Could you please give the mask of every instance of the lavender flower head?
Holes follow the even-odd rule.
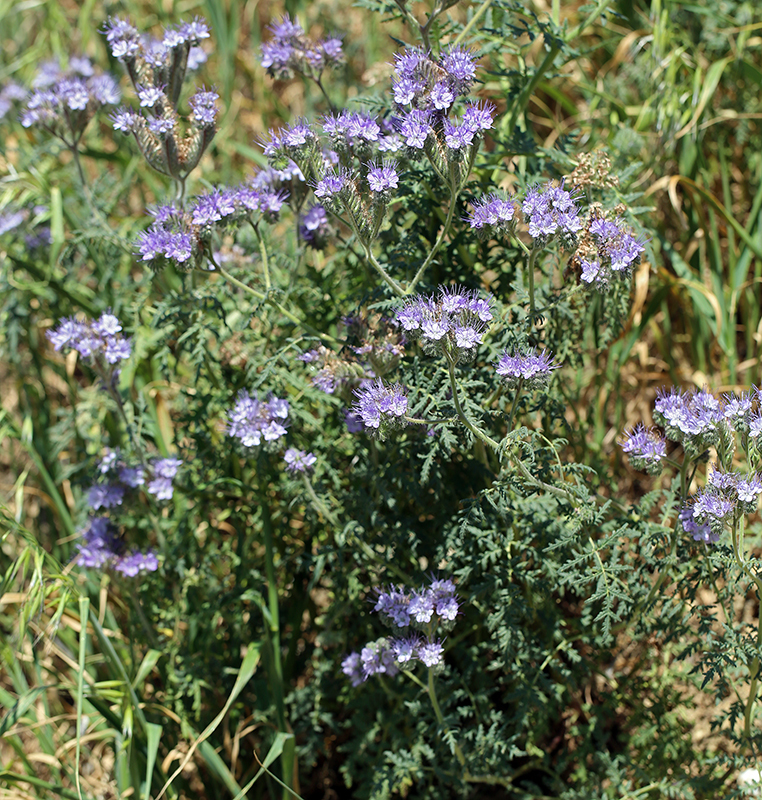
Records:
[[[103,106],[116,104],[120,101],[121,93],[115,80],[108,74],[96,74],[88,60],[74,57],[70,59],[70,69],[64,72],[56,63],[44,65],[34,82],[35,88],[28,97],[20,119],[24,128],[39,127],[59,138],[70,147],[76,146],[93,116]]]
[[[600,217],[595,217],[588,226],[587,241],[580,248],[584,255],[578,259],[581,266],[581,281],[601,291],[607,291],[613,280],[629,279],[634,265],[638,264],[645,249],[643,245],[635,236],[631,228],[620,219],[610,221]]]
[[[299,234],[303,241],[316,250],[323,250],[327,245],[330,232],[326,210],[323,205],[316,203],[308,208],[301,218],[301,223],[299,227]]]
[[[293,474],[302,473],[306,473],[312,470],[317,460],[315,455],[292,447],[286,450],[284,457],[284,461],[286,465],[286,469]]]
[[[732,440],[731,429],[724,415],[720,402],[708,391],[685,391],[673,388],[668,391],[659,390],[654,408],[654,420],[665,429],[666,439],[681,443],[689,456],[694,458],[710,447],[723,442],[729,445]]]
[[[525,388],[530,390],[547,388],[553,370],[557,369],[561,366],[552,362],[552,357],[549,351],[545,350],[539,354],[533,349],[525,353],[515,352],[511,354],[506,351],[500,358],[496,368],[497,374],[503,378],[508,388],[515,389],[521,382]]]
[[[151,479],[146,486],[146,490],[158,500],[170,500],[173,496],[173,480],[176,476],[179,469],[183,462],[179,459],[170,457],[157,459],[152,462],[150,466],[153,473]]]
[[[536,246],[543,247],[557,234],[565,245],[572,246],[576,243],[576,234],[582,229],[583,225],[580,219],[575,196],[563,188],[563,182],[558,186],[554,186],[550,183],[530,189],[526,194],[522,206],[530,236],[535,240]]]
[[[269,26],[274,38],[261,44],[261,65],[273,76],[280,79],[292,78],[296,74],[302,74],[315,80],[319,79],[321,72],[327,67],[336,67],[343,59],[342,41],[336,37],[330,37],[317,41],[309,39],[300,25],[287,15],[283,19]]]
[[[361,418],[365,426],[366,432],[384,439],[391,431],[407,424],[405,420],[408,404],[408,400],[403,387],[399,384],[391,385],[386,385],[379,379],[374,382],[369,382],[355,391],[357,401],[351,410]]]
[[[241,391],[233,408],[229,413],[229,419],[227,429],[228,435],[238,440],[245,450],[251,450],[259,446],[263,443],[268,444],[276,441],[287,433],[285,423],[288,417],[289,409],[288,402],[272,396],[266,401],[260,401],[255,394],[254,398],[245,391]]]
[[[714,533],[707,522],[699,523],[694,517],[692,506],[687,506],[680,511],[679,516],[680,521],[685,532],[691,535],[694,540],[709,543],[715,543],[719,540],[720,536],[719,532]]]
[[[647,429],[643,424],[639,424],[627,435],[621,446],[623,451],[628,455],[633,468],[646,472],[651,475],[658,475],[663,469],[663,461],[666,457],[666,441],[660,433],[652,429]]]
[[[512,199],[502,197],[498,194],[492,193],[473,202],[473,209],[467,218],[471,229],[476,229],[481,238],[514,232],[515,224],[516,206]]]
[[[423,351],[430,355],[443,355],[454,364],[472,361],[493,317],[489,300],[481,297],[478,293],[461,287],[447,288],[442,287],[439,294],[430,297],[416,296],[397,312],[396,318],[400,325],[411,338],[420,340]]]
[[[91,517],[83,534],[83,539],[78,543],[77,564],[87,568],[101,568],[109,566],[128,577],[134,577],[140,572],[158,570],[158,560],[153,550],[142,553],[135,551],[124,553],[124,545],[115,528],[107,517]]]
[[[73,317],[61,319],[57,328],[47,331],[46,335],[56,351],[64,349],[74,349],[82,356],[89,359],[97,366],[112,373],[113,366],[131,355],[131,343],[121,335],[122,327],[117,318],[108,311],[97,320],[76,321]]]

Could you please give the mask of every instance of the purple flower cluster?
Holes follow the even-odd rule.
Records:
[[[381,673],[393,676],[402,668],[410,668],[416,662],[422,662],[426,668],[438,668],[443,662],[444,648],[442,642],[434,636],[437,629],[448,631],[453,628],[459,609],[455,584],[450,580],[432,579],[430,586],[409,592],[400,587],[392,587],[387,591],[380,591],[374,610],[380,613],[386,624],[396,630],[408,628],[414,629],[405,636],[379,639],[366,645],[359,653],[352,653],[342,660],[342,670],[351,680],[353,686],[357,686],[372,675]]]
[[[161,270],[169,261],[181,269],[188,270],[203,267],[205,255],[209,252],[212,233],[218,228],[257,215],[271,221],[276,219],[286,199],[283,191],[274,191],[266,186],[260,189],[249,183],[233,188],[217,189],[195,198],[185,208],[172,204],[158,207],[153,211],[154,223],[139,235],[136,244],[141,260],[147,262],[156,271]]]
[[[285,422],[288,418],[289,410],[288,402],[272,396],[266,401],[260,401],[255,394],[254,398],[247,391],[241,391],[233,408],[229,413],[227,432],[229,436],[237,439],[246,450],[250,450],[264,443],[274,442],[286,434]]]
[[[26,98],[28,93],[27,89],[13,81],[8,81],[0,90],[0,120],[4,119],[17,102],[22,101]]]
[[[457,97],[468,95],[476,75],[475,56],[469,49],[456,46],[444,51],[438,61],[433,60],[428,52],[418,48],[409,49],[395,55],[395,70],[392,85],[392,93],[395,104],[401,109],[405,107],[427,111],[447,112]]]
[[[305,473],[312,470],[317,460],[315,455],[292,447],[286,450],[284,457],[286,468],[291,474],[301,473]]]
[[[328,221],[328,217],[324,206],[318,203],[313,203],[301,217],[299,232],[301,239],[311,247],[317,250],[323,250],[327,245],[330,232]]]
[[[580,219],[575,197],[563,188],[563,182],[557,187],[549,183],[542,187],[534,187],[526,193],[522,206],[530,235],[539,246],[545,246],[552,237],[559,235],[567,246],[576,244],[576,234],[582,229],[583,225]]]
[[[628,454],[631,463],[634,469],[646,472],[651,475],[659,475],[663,466],[663,461],[666,457],[666,440],[659,432],[651,428],[646,428],[641,422],[626,436],[621,445],[624,452]]]
[[[581,270],[581,280],[602,292],[608,289],[613,278],[623,279],[630,277],[633,265],[638,263],[645,248],[641,242],[635,237],[631,229],[621,220],[610,221],[597,216],[590,223],[588,231],[596,247],[596,253],[588,252],[589,257],[580,258]]]
[[[282,20],[269,25],[273,38],[261,45],[261,64],[272,76],[282,79],[290,78],[299,73],[317,81],[325,67],[336,67],[343,59],[342,41],[334,36],[318,41],[309,40],[301,26],[287,15]]]
[[[491,103],[484,103],[472,103],[467,106],[461,118],[456,122],[441,118],[441,114],[420,108],[413,108],[395,119],[395,125],[402,141],[412,151],[425,149],[428,142],[444,143],[442,150],[446,158],[464,156],[477,141],[477,137],[492,126],[496,108]],[[442,139],[439,132],[441,124]]]
[[[429,587],[407,593],[402,586],[392,587],[387,591],[381,591],[373,611],[379,612],[389,626],[396,628],[417,627],[423,629],[431,623],[436,623],[449,629],[456,618],[459,610],[459,605],[455,591],[455,584],[450,580],[433,579]]]
[[[684,530],[693,536],[696,541],[716,542],[727,525],[732,523],[742,515],[752,513],[756,510],[759,497],[762,492],[762,477],[755,473],[747,475],[734,472],[730,473],[720,471],[714,468],[708,477],[706,486],[693,497],[691,504],[681,511],[680,517]]]
[[[664,428],[666,438],[682,444],[689,457],[694,458],[710,447],[730,438],[730,427],[723,411],[721,402],[708,391],[684,391],[673,388],[668,391],[659,390],[654,408],[654,420]]]
[[[428,355],[442,354],[454,363],[472,361],[493,316],[489,300],[481,297],[475,292],[459,287],[442,287],[437,295],[429,297],[417,296],[410,301],[397,313],[396,318],[400,325],[411,338],[419,339],[424,350]]]
[[[54,61],[42,66],[33,82],[34,90],[28,95],[21,117],[21,124],[26,128],[37,126],[58,137],[71,147],[75,146],[80,139],[87,125],[97,110],[106,105],[114,105],[120,101],[121,94],[115,80],[109,74],[96,74],[92,65],[86,58],[72,57],[70,61],[70,68],[64,72]],[[16,99],[18,92],[14,89],[10,96]]]
[[[358,388],[355,392],[357,399],[352,411],[361,418],[365,426],[366,431],[383,439],[393,430],[406,424],[405,417],[408,405],[408,400],[404,389],[400,384],[390,385],[385,384],[379,379]]]
[[[128,20],[109,19],[104,31],[113,55],[124,64],[139,100],[140,110],[122,109],[112,116],[114,129],[134,136],[145,159],[155,170],[183,181],[198,162],[215,135],[218,93],[201,88],[189,100],[191,113],[184,124],[177,106],[187,71],[206,61],[206,56],[199,43],[210,36],[207,24],[198,18],[174,27],[165,28],[161,40],[141,36]]]
[[[106,479],[89,487],[87,501],[92,510],[108,509],[121,505],[128,490],[144,486],[147,492],[159,500],[170,500],[173,496],[173,480],[183,462],[179,459],[172,457],[154,459],[146,465],[132,466],[120,459],[117,451],[108,451],[100,461],[98,471]]]
[[[499,360],[496,368],[497,374],[503,378],[508,388],[512,389],[521,384],[529,390],[545,388],[548,384],[553,371],[561,366],[552,362],[550,352],[546,350],[538,353],[533,349],[524,353],[516,352],[512,354],[505,352]]]
[[[81,356],[92,359],[96,364],[107,364],[112,366],[129,357],[131,353],[131,343],[121,335],[122,327],[116,316],[107,311],[97,321],[87,320],[80,322],[73,318],[61,319],[57,328],[46,332],[47,337],[57,351],[67,348],[75,349]]]
[[[502,197],[498,194],[492,193],[481,198],[473,203],[473,209],[467,218],[471,229],[476,229],[481,237],[485,238],[490,235],[502,234],[513,231],[515,224],[516,206],[512,199]]]
[[[133,551],[127,552],[116,530],[107,517],[90,517],[83,533],[83,539],[78,543],[77,564],[87,568],[100,568],[109,566],[128,577],[136,577],[141,571],[150,572],[158,570],[158,560],[155,553],[150,550],[144,553]]]
[[[378,143],[381,138],[381,129],[375,118],[365,113],[343,110],[339,114],[326,116],[323,123],[323,132],[328,136],[331,146],[340,154],[351,150],[358,153],[369,152],[372,145]]]

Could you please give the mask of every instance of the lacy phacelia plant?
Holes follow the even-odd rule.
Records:
[[[439,630],[446,632],[452,629],[459,610],[454,583],[450,580],[433,579],[429,587],[407,592],[401,587],[392,587],[387,591],[381,591],[374,609],[396,633],[407,629],[406,636],[386,637],[367,644],[360,653],[352,653],[342,661],[342,670],[352,681],[352,685],[356,686],[374,674],[384,673],[392,676],[401,669],[409,669],[417,660],[429,668],[439,667],[443,661],[444,646],[436,636]]]
[[[336,37],[330,37],[317,41],[310,40],[301,26],[287,15],[282,20],[271,24],[269,29],[273,35],[272,40],[261,44],[261,65],[274,77],[283,79],[293,77],[296,73],[312,79],[319,83],[321,74],[325,68],[338,66],[343,60],[342,41]]]
[[[481,297],[475,292],[466,290],[461,287],[449,288],[442,287],[438,294],[430,297],[418,296],[407,303],[397,314],[398,323],[411,338],[419,340],[424,351],[429,355],[443,355],[454,364],[470,361],[474,359],[477,349],[493,318],[489,300]]]
[[[71,57],[69,61],[69,69],[63,70],[55,61],[41,67],[33,82],[34,89],[27,98],[20,122],[25,128],[38,127],[59,138],[71,149],[76,148],[89,122],[101,107],[116,104],[121,100],[121,93],[114,79],[109,74],[96,74],[91,62],[85,58]]]
[[[284,455],[284,460],[287,471],[293,474],[300,473],[306,473],[312,470],[317,460],[316,456],[312,453],[292,447],[287,449]]]
[[[250,451],[264,443],[271,443],[276,441],[287,433],[285,425],[289,412],[289,405],[287,401],[272,396],[266,401],[260,401],[256,396],[252,397],[247,391],[241,391],[233,408],[229,413],[229,419],[227,427],[228,435],[238,440],[244,449]]]
[[[178,109],[180,95],[188,68],[199,63],[199,57],[191,58],[191,51],[210,35],[206,23],[199,19],[166,29],[161,40],[141,37],[129,21],[114,18],[106,25],[105,34],[113,55],[124,64],[138,97],[141,111],[123,109],[113,116],[114,129],[133,134],[146,161],[156,170],[182,183],[198,162],[216,133],[217,92],[200,89],[188,100],[191,111],[188,121],[184,123]]]

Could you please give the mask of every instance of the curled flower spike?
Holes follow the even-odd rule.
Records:
[[[563,183],[558,187],[549,183],[541,187],[534,187],[528,191],[522,204],[522,210],[528,224],[529,234],[539,246],[543,247],[556,235],[560,236],[565,244],[570,245],[576,244],[576,234],[583,228],[574,196],[563,188]]]
[[[396,315],[399,324],[411,338],[419,339],[424,350],[428,355],[442,354],[455,363],[467,362],[473,359],[492,318],[489,300],[479,297],[478,293],[460,287],[448,288],[442,287],[438,296],[424,297],[419,295],[407,303]]]
[[[276,441],[286,434],[285,422],[288,418],[289,408],[288,402],[272,396],[266,401],[260,401],[256,396],[252,397],[245,391],[241,391],[233,408],[229,413],[229,419],[227,429],[228,435],[238,440],[245,449],[249,450],[259,446],[263,443],[268,443]]]
[[[290,78],[299,73],[316,81],[325,67],[336,67],[343,59],[342,41],[336,36],[317,41],[310,40],[301,26],[287,15],[280,21],[269,26],[274,38],[261,44],[261,64],[272,76],[282,79]]]
[[[355,390],[357,401],[352,409],[363,421],[366,431],[383,439],[393,430],[406,424],[404,417],[407,411],[408,403],[404,388],[400,385],[386,385],[379,379]]]
[[[548,384],[553,371],[561,366],[552,362],[550,352],[546,350],[538,354],[533,349],[525,353],[518,353],[510,354],[506,351],[501,357],[496,368],[497,373],[505,380],[507,386],[512,389],[517,387],[522,380],[526,389],[544,389]]]
[[[581,270],[581,281],[601,291],[609,290],[612,279],[629,279],[633,266],[640,262],[641,256],[645,249],[643,245],[635,236],[631,228],[620,219],[610,221],[600,217],[594,217],[589,225],[578,250],[577,255]]]
[[[623,451],[628,454],[632,466],[636,469],[644,471],[651,475],[659,475],[663,467],[662,461],[666,456],[666,441],[660,433],[652,429],[648,429],[642,424],[638,424],[631,433],[627,434],[621,446]]]
[[[131,355],[131,342],[121,336],[122,327],[117,318],[107,311],[97,321],[87,320],[80,322],[72,318],[61,319],[57,328],[45,333],[57,352],[65,348],[75,349],[82,356],[95,362],[107,365],[109,369]]]
[[[722,441],[728,441],[732,439],[731,429],[723,413],[720,402],[710,393],[704,390],[698,392],[692,391],[684,392],[679,389],[672,388],[668,392],[662,389],[658,392],[654,408],[654,420],[665,429],[665,434],[667,439],[681,443],[691,458]]]
[[[473,210],[467,219],[471,228],[478,230],[481,237],[512,232],[515,226],[516,205],[511,199],[502,197],[498,194],[492,193],[473,202]]]

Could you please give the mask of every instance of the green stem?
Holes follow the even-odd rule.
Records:
[[[428,692],[430,700],[438,722],[449,735],[449,730],[445,722],[438,700],[435,687],[434,668],[428,667]],[[454,748],[455,755],[462,768],[465,767],[465,757],[459,744],[455,741]]]
[[[269,292],[271,288],[271,283],[269,267],[269,262],[266,244],[263,237],[260,232],[257,224],[250,220],[252,226],[259,245],[260,255],[266,292]]]
[[[520,397],[523,386],[524,379],[521,375],[515,391],[515,396],[511,408],[508,423],[508,434],[512,431],[513,427],[513,423],[515,412],[517,407],[518,401]]]
[[[529,319],[530,327],[531,328],[533,324],[535,315],[535,302],[534,279],[534,267],[538,251],[537,247],[533,247],[528,258],[528,281],[530,305]]]
[[[315,491],[307,474],[303,472],[302,477],[307,493],[311,500],[316,510],[327,520],[333,525],[338,525],[336,518],[320,499],[315,492]]]
[[[441,230],[433,247],[404,292],[404,295],[410,295],[437,253],[443,243],[445,238],[449,231],[455,211],[457,195],[457,191],[453,190],[451,196],[447,217]]]
[[[272,673],[270,677],[270,686],[274,696],[278,729],[285,734],[291,732],[287,724],[285,709],[285,688],[282,664],[278,590],[275,563],[274,531],[267,501],[264,491],[260,490],[260,505],[265,548],[265,572],[266,576],[269,619],[264,620],[270,643],[270,652],[272,660]],[[293,738],[285,743],[281,757],[282,777],[286,784],[291,785],[293,778],[295,752]],[[292,792],[284,790],[284,800],[291,796]]]
[[[452,359],[447,357],[448,367],[453,399],[457,415],[463,423],[475,437],[491,447],[498,453],[500,450],[500,444],[486,434],[470,421],[463,409],[460,402],[455,372],[455,365]]]
[[[275,308],[289,320],[312,335],[332,345],[342,344],[340,341],[329,335],[321,332],[299,318],[271,297],[263,293],[256,290],[235,278],[220,266],[214,263],[216,272],[222,276],[227,281],[250,294],[259,300],[267,303]]]
[[[480,17],[488,10],[493,1],[494,0],[485,0],[472,17],[464,27],[458,36],[454,40],[453,45],[456,46],[461,42]]]
[[[357,232],[355,232],[364,249],[365,256],[368,261],[397,296],[405,296],[405,291],[397,281],[389,275],[385,268],[379,263],[366,243],[362,239]]]

